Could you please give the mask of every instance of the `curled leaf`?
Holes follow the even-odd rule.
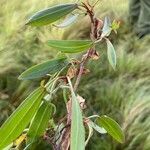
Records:
[[[85,109],[86,107],[85,103],[85,99],[79,95],[77,95],[77,99],[80,105],[81,109]]]
[[[78,69],[72,66],[68,69],[67,76],[71,79],[73,78],[77,75]]]
[[[106,17],[105,16],[104,23],[102,30],[101,38],[109,36],[111,32],[112,28],[111,27],[111,23],[110,18]]]
[[[96,51],[94,51],[94,52],[90,54],[90,57],[94,60],[98,60],[100,57],[99,53]]]
[[[89,123],[88,121],[87,123],[89,131],[88,136],[85,142],[85,147],[87,145],[89,141],[93,134],[93,129]]]
[[[105,129],[100,126],[99,126],[95,123],[90,120],[89,121],[89,125],[95,130],[101,134],[106,134],[107,132]]]
[[[61,24],[55,25],[53,26],[56,26],[58,28],[64,28],[74,23],[77,19],[79,15],[77,14],[73,15],[72,15],[64,20]]]

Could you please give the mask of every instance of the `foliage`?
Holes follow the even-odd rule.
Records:
[[[26,139],[26,149],[32,146],[32,149],[35,149],[34,146],[40,138],[47,140],[47,138],[54,149],[72,149],[70,150],[84,149],[91,136],[88,136],[87,143],[85,140],[85,127],[91,125],[88,123],[91,119],[83,115],[83,112],[85,104],[85,100],[81,96],[77,96],[77,91],[82,75],[88,73],[86,68],[86,64],[90,58],[91,59],[95,60],[99,59],[99,55],[96,49],[96,45],[104,40],[107,44],[108,50],[108,58],[111,65],[115,70],[116,62],[116,57],[115,51],[111,43],[108,38],[111,32],[110,29],[109,34],[105,33],[111,24],[109,20],[104,22],[98,18],[96,18],[94,8],[98,1],[93,5],[86,1],[87,2],[76,3],[70,4],[68,3],[48,8],[38,12],[33,15],[26,24],[38,27],[39,26],[43,26],[54,22],[70,13],[74,10],[77,12],[74,13],[80,14],[81,11],[88,16],[91,22],[91,26],[90,41],[74,41],[76,40],[68,41],[56,41],[52,40],[48,42],[50,46],[55,48],[61,50],[63,57],[58,57],[55,59],[32,67],[27,70],[20,75],[18,79],[24,80],[44,77],[49,79],[43,79],[39,88],[30,95],[24,101],[5,122],[0,129],[0,137],[1,135],[0,148],[2,149],[10,145],[18,136],[22,134],[23,130],[28,127],[30,121],[29,130],[23,131],[27,134]],[[53,116],[49,118],[45,112],[41,117],[41,108],[43,112],[43,105],[39,106],[41,103],[45,104],[44,109],[47,110],[47,108],[50,104],[56,108],[56,106],[52,103],[54,98],[53,95],[55,95],[59,89],[65,90],[67,88],[69,93],[65,93],[65,103],[67,111],[65,116],[56,123],[58,124],[52,126],[50,121],[50,124],[48,119],[55,120]],[[111,136],[119,142],[124,142],[124,136],[121,128],[115,121],[108,117],[100,116],[98,120],[97,126],[103,127]],[[88,51],[82,56],[81,61],[69,57],[66,53],[76,53],[84,50]],[[65,125],[64,126],[59,134],[59,137],[57,137],[58,129],[61,124]],[[37,119],[42,120],[36,125]],[[53,131],[54,133],[48,133],[47,130]],[[48,107],[49,112],[51,112],[51,107]],[[68,63],[65,62],[68,57]],[[34,115],[35,115],[33,121],[31,121]]]
[[[107,0],[103,0],[96,8],[102,18],[105,15],[116,18],[120,18],[122,22],[117,36],[113,36],[112,39],[117,38],[115,45],[117,52],[117,67],[115,72],[110,69],[107,62],[107,56],[105,56],[105,52],[100,51],[101,61],[92,62],[88,65],[89,69],[92,73],[82,79],[82,83],[78,90],[78,93],[82,93],[83,97],[87,100],[88,106],[92,105],[94,109],[87,107],[90,109],[85,110],[88,115],[96,111],[98,114],[108,114],[121,124],[125,124],[129,127],[125,131],[127,139],[123,145],[119,145],[106,135],[97,135],[94,131],[94,135],[90,141],[87,148],[100,149],[133,149],[139,148],[140,149],[149,149],[149,124],[150,120],[149,116],[149,112],[147,108],[149,105],[149,63],[149,37],[145,38],[139,41],[131,31],[129,30],[130,26],[124,23],[127,13],[127,1],[121,0],[110,0],[109,4]],[[33,85],[37,86],[36,82],[30,81],[21,83],[17,80],[18,74],[30,66],[51,58],[56,55],[55,51],[49,48],[44,44],[42,42],[48,39],[80,39],[88,37],[89,24],[86,18],[79,23],[76,20],[76,24],[68,28],[65,31],[54,28],[47,27],[41,28],[26,28],[22,26],[26,16],[40,9],[57,2],[45,0],[42,4],[39,0],[25,1],[21,1],[13,0],[11,1],[5,0],[0,1],[2,9],[0,10],[1,18],[2,19],[0,29],[2,31],[0,35],[1,40],[0,47],[3,52],[0,53],[1,57],[0,64],[1,68],[0,73],[0,85],[1,89],[0,93],[1,103],[0,102],[1,110],[1,114],[0,118],[1,124],[15,108],[33,88]],[[60,97],[56,97],[55,102],[57,105],[57,113],[54,118],[60,118],[60,114],[64,114],[64,105],[59,101],[63,98],[59,93]],[[102,46],[100,50],[105,49]],[[139,108],[134,111],[137,106]],[[131,118],[129,120],[129,112]]]

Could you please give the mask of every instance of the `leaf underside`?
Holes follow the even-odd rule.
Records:
[[[114,48],[112,44],[109,40],[106,40],[107,46],[107,54],[110,65],[112,66],[115,71],[116,67],[116,60],[117,62],[116,57],[116,53]]]

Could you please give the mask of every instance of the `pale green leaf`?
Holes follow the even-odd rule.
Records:
[[[84,150],[85,148],[85,130],[84,128],[82,114],[81,109],[77,98],[74,92],[70,79],[68,77],[68,81],[70,86],[72,98],[72,104],[71,111],[72,109],[71,120],[71,145],[70,149],[73,150]]]
[[[110,18],[106,17],[105,16],[104,23],[102,30],[101,38],[109,36],[111,32],[112,28],[111,27],[111,23]]]
[[[35,119],[33,119],[28,132],[27,134],[28,138],[28,142],[31,143],[35,141],[43,135],[46,130],[46,129],[48,125],[49,120],[52,116],[53,112],[53,108],[52,108],[51,104],[48,104],[50,103],[44,101],[38,110],[34,118]]]
[[[41,26],[49,24],[54,22],[70,13],[74,10],[78,8],[78,5],[76,4],[61,4],[63,5],[58,5],[42,10],[36,13],[32,16],[31,16],[26,24],[28,25],[37,26]]]
[[[61,24],[55,25],[53,26],[56,26],[58,28],[64,28],[69,26],[74,23],[77,19],[79,15],[77,14],[73,15],[72,15],[65,19]]]
[[[111,42],[107,39],[106,41],[107,45],[107,54],[109,62],[115,71],[116,67],[116,53],[114,48]]]
[[[115,139],[119,142],[122,143],[125,141],[124,133],[123,132],[121,128],[117,122],[116,122],[111,118],[107,116],[102,116],[97,119],[97,124],[105,129],[108,133],[109,134]]]
[[[23,102],[14,112],[6,121],[2,126],[0,129],[0,149],[2,149],[7,146],[17,138],[27,126],[31,120],[38,108],[45,93],[43,88],[38,88],[26,98]]]
[[[12,143],[7,146],[8,147],[3,148],[3,150],[11,150],[11,149],[13,145],[13,143]]]
[[[34,79],[43,77],[47,75],[48,74],[53,74],[59,71],[66,66],[67,66],[68,63],[65,57],[61,58],[59,58],[51,60],[45,62],[34,66],[28,69],[19,76],[19,79],[22,80]]]
[[[95,123],[91,121],[89,121],[89,125],[95,130],[101,134],[106,134],[107,132],[105,129],[100,126],[99,126]]]
[[[49,46],[58,50],[64,53],[76,53],[81,52],[87,50],[92,46],[92,42],[89,40],[49,40],[48,43]]]
[[[87,145],[89,141],[93,134],[93,129],[90,124],[90,122],[87,123],[89,131],[88,136],[85,142],[85,147]]]

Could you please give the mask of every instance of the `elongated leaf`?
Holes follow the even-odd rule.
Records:
[[[33,79],[43,77],[47,74],[53,74],[65,67],[68,63],[66,59],[67,58],[62,57],[64,58],[61,58],[50,60],[40,64],[34,66],[28,69],[19,76],[19,79],[24,80]]]
[[[81,52],[87,50],[91,47],[92,43],[91,41],[87,40],[49,40],[48,43],[49,46],[54,48],[62,52],[67,53],[74,53]]]
[[[101,36],[102,38],[110,35],[112,28],[111,27],[111,23],[110,18],[106,17],[105,16],[104,25],[102,29],[102,33]]]
[[[68,78],[69,83],[71,90],[72,100],[72,104],[71,111],[72,109],[71,120],[72,120],[71,123],[71,150],[84,150],[85,148],[85,130],[84,128],[82,114],[81,109],[78,101],[73,89],[70,79]]]
[[[74,14],[76,15],[72,15],[66,19],[60,24],[56,25],[55,26],[59,28],[64,28],[74,23],[78,17],[78,14]]]
[[[125,138],[122,130],[118,123],[114,121],[114,120],[107,116],[101,116],[101,117],[97,119],[97,124],[104,128],[108,133],[109,134],[115,139],[119,142],[122,143],[124,142]]]
[[[89,124],[92,128],[101,134],[106,134],[108,132],[103,128],[101,127],[94,123],[95,122],[90,121]]]
[[[114,48],[112,44],[109,40],[106,40],[107,46],[107,54],[109,62],[115,71],[116,67],[116,53]]]
[[[32,143],[33,142],[43,135],[46,129],[46,128],[48,125],[49,120],[52,116],[53,110],[51,105],[47,102],[43,102],[35,116],[32,122],[27,135],[28,135],[28,139],[29,143]]]
[[[85,142],[85,147],[87,145],[89,141],[93,134],[93,129],[89,123],[87,124],[88,126],[89,131],[88,136]]]
[[[39,88],[36,90],[25,99],[24,101],[16,110],[7,120],[2,126],[0,129],[0,149],[2,149],[8,145],[21,134],[21,133],[29,123],[37,110],[45,93],[44,90],[45,89]]]
[[[57,5],[53,7],[48,8],[40,11],[36,13],[30,18],[29,17],[29,21],[26,24],[34,26],[41,26],[49,24],[56,21],[61,18],[65,16],[70,13],[78,7],[78,5],[76,4],[64,4],[60,5]]]
[[[10,150],[12,148],[13,144],[14,143],[12,143],[7,146],[8,147],[3,148],[3,150]]]

